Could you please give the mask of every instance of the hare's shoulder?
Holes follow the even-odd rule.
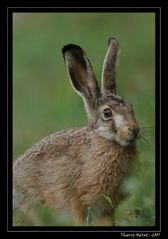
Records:
[[[41,146],[41,151],[43,147],[48,149],[51,147],[49,146],[56,148],[61,148],[64,146],[69,146],[73,145],[82,144],[87,141],[88,137],[88,128],[86,127],[82,127],[84,128],[78,128],[68,129],[56,132],[56,133],[51,134],[48,136],[42,139],[36,146]]]

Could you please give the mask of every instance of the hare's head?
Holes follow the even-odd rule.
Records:
[[[66,66],[70,81],[75,91],[83,98],[86,111],[88,115],[89,124],[97,134],[108,140],[112,140],[118,143],[123,146],[127,146],[135,142],[139,135],[139,126],[135,118],[132,105],[124,101],[121,97],[117,95],[116,90],[116,61],[118,49],[118,44],[117,40],[113,38],[109,38],[108,49],[105,58],[103,66],[102,75],[102,86],[101,91],[98,85],[95,75],[92,68],[91,64],[82,48],[76,45],[70,44],[65,46],[62,50]]]

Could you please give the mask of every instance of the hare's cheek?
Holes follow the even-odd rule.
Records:
[[[109,131],[110,130],[106,127],[101,126],[97,129],[95,129],[95,132],[99,135],[106,139],[112,140],[113,138],[114,140],[115,134],[113,132]]]
[[[119,140],[127,140],[128,138],[128,134],[127,130],[123,127],[124,128],[120,128],[117,132],[117,135],[116,135]]]
[[[114,129],[114,124],[113,126],[112,122],[107,123],[106,121],[106,123],[99,125],[100,126],[96,128],[95,131],[96,133],[106,139],[113,140],[115,136],[116,132]]]
[[[115,114],[114,117],[113,117],[116,129],[122,129],[126,123],[126,121],[123,115],[119,114]]]

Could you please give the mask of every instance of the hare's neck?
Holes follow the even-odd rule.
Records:
[[[137,151],[136,144],[133,144],[129,146],[125,147],[124,147],[117,143],[111,140],[109,140],[95,134],[94,133],[94,137],[92,137],[92,149],[98,157],[100,156],[105,159],[106,158],[107,158],[109,162],[110,157],[111,158],[110,162],[113,162],[121,160],[122,161],[128,159],[132,160],[136,157]]]
[[[124,163],[126,168],[129,167],[130,162],[134,161],[137,155],[137,151],[136,144],[131,145],[126,147],[120,146],[120,145],[113,142],[108,141],[104,142],[99,142],[97,141],[92,144],[92,149],[95,153],[94,152],[95,155],[94,160],[98,161],[97,163],[99,162],[109,167],[113,167],[115,163],[117,166],[122,168],[124,165]]]
[[[94,155],[92,159],[92,163],[96,165],[96,167],[100,170],[96,170],[97,176],[99,179],[101,185],[100,186],[102,185],[102,190],[106,190],[104,193],[109,193],[110,195],[112,191],[116,191],[121,185],[124,179],[129,175],[132,163],[136,157],[137,156],[137,152],[136,145],[132,145],[128,147],[122,147],[119,145],[112,142],[95,141],[93,145]],[[108,187],[105,189],[104,184]]]

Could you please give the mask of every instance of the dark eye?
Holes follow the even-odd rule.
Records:
[[[108,119],[109,118],[112,116],[112,112],[111,109],[104,109],[103,114],[104,118]]]

